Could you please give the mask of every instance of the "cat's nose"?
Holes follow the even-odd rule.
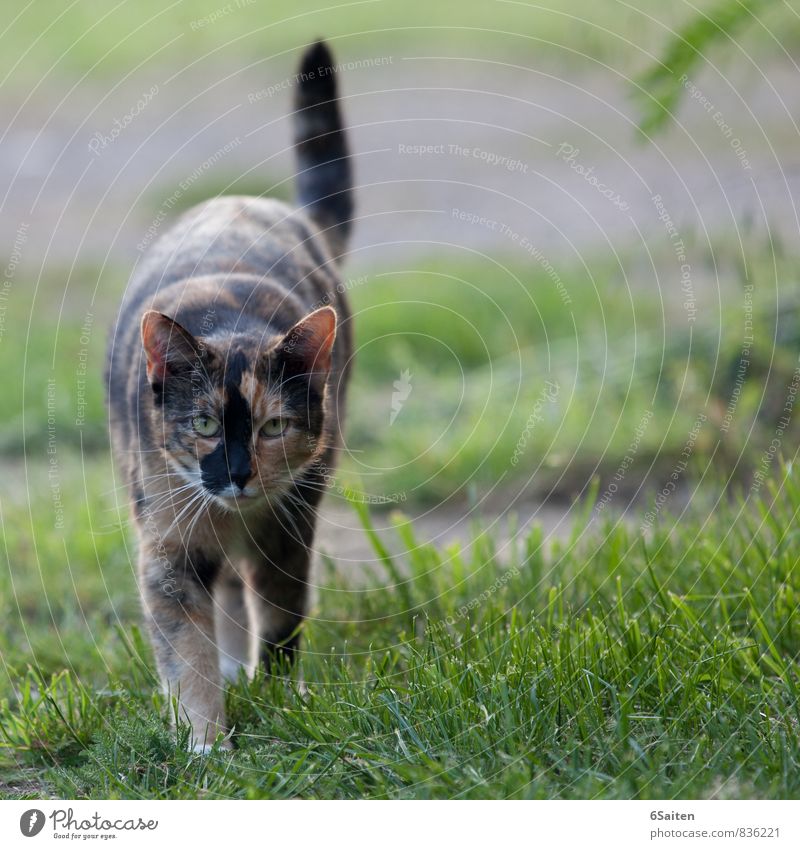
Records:
[[[241,472],[237,473],[231,472],[230,477],[231,483],[240,490],[244,490],[250,478],[250,471],[248,468],[247,472]]]
[[[252,476],[252,472],[249,454],[236,446],[230,449],[228,457],[228,472],[231,485],[240,490],[243,490]]]

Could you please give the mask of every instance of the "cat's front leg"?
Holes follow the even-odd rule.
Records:
[[[245,602],[247,606],[250,632],[249,671],[251,676],[260,665],[269,673],[275,671],[276,661],[293,662],[300,643],[300,630],[307,610],[309,590],[308,577],[310,556],[304,546],[285,544],[283,552],[284,557],[279,563],[269,557],[254,555],[249,558],[246,564],[245,583]]]
[[[302,626],[309,607],[311,558],[316,522],[315,508],[321,494],[318,485],[309,489],[310,495],[297,491],[294,501],[288,501],[279,509],[271,508],[271,513],[248,525],[248,552],[241,566],[250,635],[249,668],[251,676],[260,666],[269,674],[294,662],[300,645]],[[297,677],[300,690],[305,690],[300,673]]]
[[[180,719],[189,723],[191,730],[190,747],[196,751],[207,752],[218,738],[227,736],[218,652],[214,636],[214,614],[210,583],[214,570],[205,560],[200,569],[186,553],[171,556],[162,550],[146,546],[140,558],[140,586],[149,631],[162,684],[167,693],[178,698]],[[230,749],[230,741],[224,738],[220,745]]]
[[[233,569],[229,569],[225,574],[221,575],[214,588],[216,642],[219,650],[219,660],[222,677],[226,682],[236,683],[241,669],[247,671],[248,667],[250,635],[248,631],[248,616],[244,599],[244,586],[241,578]]]

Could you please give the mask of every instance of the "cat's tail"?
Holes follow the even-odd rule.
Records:
[[[297,78],[294,120],[294,139],[298,170],[296,181],[299,203],[322,230],[334,256],[338,259],[346,248],[353,215],[353,197],[351,167],[346,136],[339,109],[333,57],[327,45],[321,40],[309,47],[303,56]]]

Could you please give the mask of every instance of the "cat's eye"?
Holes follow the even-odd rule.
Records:
[[[196,416],[192,420],[192,425],[194,429],[200,436],[207,437],[213,437],[218,433],[220,426],[218,421],[211,417],[206,415],[201,414]]]
[[[287,428],[288,422],[281,418],[277,417],[268,420],[261,428],[261,434],[266,437],[277,437],[283,434]]]

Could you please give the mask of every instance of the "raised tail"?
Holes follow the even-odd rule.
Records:
[[[347,142],[338,103],[335,69],[331,52],[322,40],[309,47],[303,56],[298,74],[298,85],[296,89],[294,118],[295,126],[294,140],[298,170],[296,181],[299,204],[321,228],[334,256],[339,259],[346,249],[353,215],[352,174]]]

